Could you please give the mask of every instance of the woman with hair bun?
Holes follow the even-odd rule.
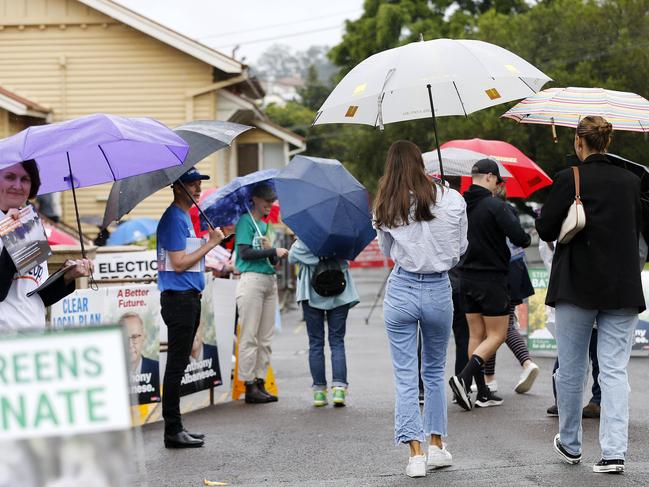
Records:
[[[638,246],[642,216],[640,193],[640,179],[632,173],[611,163],[605,154],[611,141],[612,125],[600,116],[587,116],[580,121],[576,131],[574,149],[579,160],[580,196],[586,215],[586,225],[568,244],[557,244],[553,260],[546,304],[556,309],[556,334],[559,363],[556,379],[559,431],[554,440],[554,448],[570,465],[581,462],[582,444],[581,406],[588,365],[589,344],[594,321],[598,327],[599,383],[601,387],[601,410],[599,439],[603,458],[592,467],[595,473],[618,473],[624,471],[628,440],[628,425],[629,417],[627,368],[639,313],[645,309],[638,257]],[[575,198],[575,181],[571,167],[557,174],[536,226],[541,239],[550,243],[558,238],[562,224]]]

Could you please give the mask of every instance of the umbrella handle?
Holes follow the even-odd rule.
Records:
[[[445,179],[441,151],[437,132],[435,111],[432,93],[432,88],[431,84],[428,84],[427,87],[429,97],[429,101],[432,115],[433,127],[439,162],[441,180],[444,181]]]
[[[199,205],[194,199],[181,181],[176,181],[185,193],[191,200],[193,204],[197,207],[198,210],[201,215],[206,221],[211,230],[215,230],[215,228],[208,217],[207,216],[200,207]]]
[[[79,213],[76,194],[74,180],[71,167],[69,152],[66,152],[68,168],[69,170],[69,182],[72,190],[77,226],[82,257],[84,259],[86,259],[86,254],[84,245]]]

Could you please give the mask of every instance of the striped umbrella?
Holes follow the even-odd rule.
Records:
[[[555,125],[576,128],[581,118],[590,115],[600,115],[613,125],[614,130],[642,132],[649,132],[649,101],[641,96],[633,93],[608,90],[599,88],[566,87],[568,88],[552,88],[541,91],[525,99],[501,116],[513,119],[520,123],[544,124],[553,126],[553,135],[556,141]]]

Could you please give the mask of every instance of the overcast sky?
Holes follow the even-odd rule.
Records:
[[[159,0],[114,0],[169,27],[219,50],[231,56],[235,46],[240,45],[234,57],[252,65],[264,50],[276,43],[286,44],[297,50],[304,50],[313,45],[336,45],[342,38],[344,19],[357,19],[362,13],[363,0]]]

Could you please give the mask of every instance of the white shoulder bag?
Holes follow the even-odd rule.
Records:
[[[572,166],[575,185],[575,198],[573,203],[570,207],[561,227],[558,239],[558,243],[563,244],[569,243],[575,235],[585,227],[586,223],[586,217],[583,205],[580,196],[580,180],[578,167]]]

